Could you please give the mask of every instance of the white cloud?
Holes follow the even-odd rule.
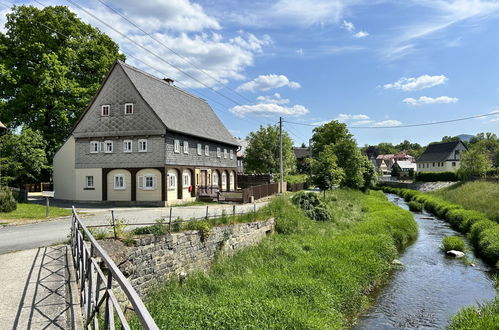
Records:
[[[356,38],[363,38],[369,36],[369,33],[364,31],[360,31],[356,33],[353,36]]]
[[[271,96],[259,96],[258,95],[257,100],[263,103],[280,104],[287,104],[291,101],[288,99],[283,99],[279,93],[275,93]]]
[[[254,92],[259,91],[267,91],[273,89],[282,87],[287,86],[294,89],[302,87],[299,83],[290,80],[284,75],[268,74],[270,75],[261,75],[256,78],[237,87],[237,90]]]
[[[404,98],[403,102],[414,106],[430,104],[434,104],[441,103],[441,104],[454,103],[458,102],[459,99],[455,97],[442,96],[433,98],[433,97],[422,96],[417,99],[413,98]]]
[[[445,75],[431,76],[426,74],[418,77],[414,77],[408,78],[403,77],[394,83],[390,83],[383,85],[383,88],[388,89],[399,89],[405,91],[414,91],[432,87],[445,83],[449,79]]]
[[[357,114],[353,115],[349,114],[340,114],[335,118],[333,119],[341,122],[345,122],[351,120],[365,120],[370,119],[369,116],[362,114]]]
[[[376,122],[371,126],[376,127],[388,127],[399,126],[403,124],[400,121],[396,120],[387,120],[383,121]]]
[[[321,24],[334,23],[338,22],[343,13],[344,7],[343,1],[339,0],[279,0],[268,10],[266,16],[271,19],[285,20],[292,23],[308,26],[316,24]]]
[[[272,116],[280,115],[293,116],[300,116],[309,113],[309,110],[305,107],[301,105],[294,105],[290,107],[277,104],[269,103],[260,103],[253,105],[239,105],[234,107],[230,109],[231,112],[241,117],[245,117],[246,115],[250,114],[267,117]]]
[[[344,20],[342,24],[342,27],[347,30],[351,32],[355,30],[355,27],[353,23],[348,21]]]

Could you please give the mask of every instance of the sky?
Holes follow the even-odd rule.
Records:
[[[406,128],[398,126],[449,120],[499,111],[499,0],[260,0],[246,1],[224,0],[120,0],[54,0],[22,1],[0,0],[0,28],[2,32],[9,3],[39,6],[67,5],[84,21],[100,29],[116,41],[127,57],[126,62],[161,78],[168,77],[175,80],[175,85],[205,99],[212,107],[233,135],[242,139],[261,125],[276,124],[282,116],[285,129],[296,144],[307,143],[313,133],[313,126],[335,119],[346,123],[359,145],[387,142],[398,143],[406,139],[423,145],[446,136],[492,132],[499,135],[499,114],[480,118],[438,125]]]

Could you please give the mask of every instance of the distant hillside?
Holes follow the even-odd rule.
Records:
[[[472,137],[473,139],[474,135],[465,134],[461,134],[456,137],[458,137],[462,140],[460,141],[468,142]]]

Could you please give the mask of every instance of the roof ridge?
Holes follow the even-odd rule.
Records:
[[[190,96],[191,97],[198,99],[206,103],[208,102],[204,99],[186,91],[174,85],[171,85],[163,80],[163,79],[157,77],[149,73],[128,64],[118,59],[118,63],[125,66],[130,69],[147,76],[160,82],[169,87],[173,88],[178,91]]]

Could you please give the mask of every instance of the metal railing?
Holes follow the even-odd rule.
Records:
[[[159,329],[137,293],[120,270],[105,251],[98,243],[81,221],[73,206],[72,211],[71,244],[71,248],[78,281],[80,296],[80,303],[85,319],[85,328],[104,329],[115,329],[115,321],[119,321],[119,329],[131,329],[118,300],[113,292],[112,285],[118,286],[126,296],[133,307],[134,312],[145,329]],[[90,243],[84,242],[86,237]],[[101,327],[100,321],[104,321]]]

